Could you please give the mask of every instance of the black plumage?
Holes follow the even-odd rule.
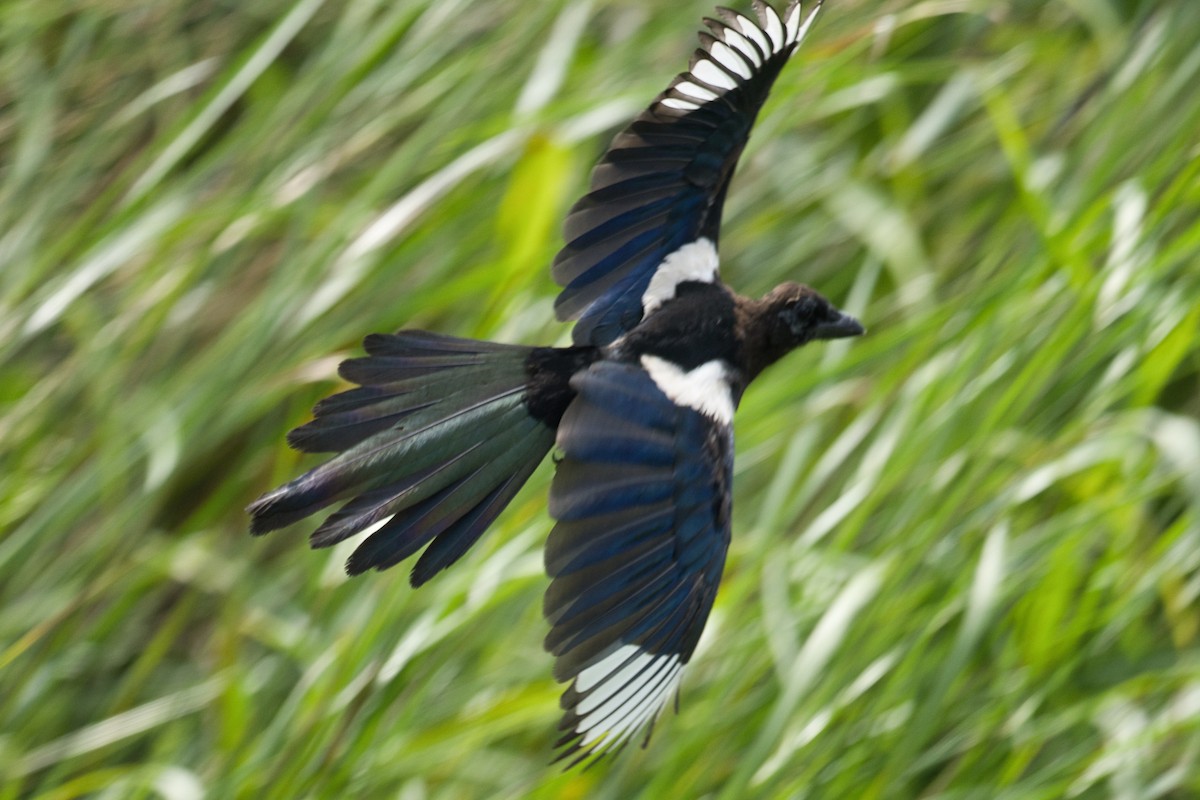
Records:
[[[791,2],[781,15],[756,0],[757,21],[724,8],[711,20],[689,67],[616,138],[594,171],[589,192],[571,209],[564,226],[566,243],[551,269],[563,288],[555,307],[561,319],[576,319],[573,348],[532,347],[465,340],[418,331],[367,337],[365,357],[343,362],[339,373],[356,387],[318,403],[312,421],[290,432],[289,444],[303,451],[337,453],[333,458],[250,505],[253,533],[266,533],[342,503],[311,535],[316,548],[370,531],[346,564],[349,573],[388,568],[423,550],[410,575],[416,587],[461,557],[503,510],[553,445],[560,451],[548,507],[557,523],[546,544],[548,651],[556,657],[555,676],[566,683],[560,757],[603,755],[646,731],[677,688],[714,602],[731,534],[733,414],[749,381],[787,352],[810,341],[859,335],[863,328],[810,288],[787,282],[758,301],[733,294],[719,279],[717,248],[721,209],[736,163],[770,87],[815,16]]]

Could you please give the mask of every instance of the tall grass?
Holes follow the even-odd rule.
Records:
[[[310,553],[301,530],[250,540],[242,506],[312,462],[286,450],[282,434],[335,386],[335,365],[368,333],[408,326],[509,341],[562,342],[547,265],[560,243],[557,224],[612,132],[684,66],[705,3],[292,0],[72,4],[23,0],[0,12],[0,797],[483,797],[1186,798],[1200,795],[1200,47],[1200,3],[1123,0],[831,0],[764,111],[731,193],[722,245],[724,278],[751,295],[789,278],[809,282],[867,322],[867,337],[793,354],[749,390],[740,410],[733,547],[720,596],[675,714],[665,713],[649,746],[568,775],[547,767],[558,711],[540,613],[547,465],[466,561],[415,593],[401,569],[347,581],[339,568],[347,552]]]

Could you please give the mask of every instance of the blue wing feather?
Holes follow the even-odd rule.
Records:
[[[552,626],[545,645],[556,657],[556,677],[573,685],[564,695],[565,726],[577,735],[563,739],[568,753],[609,750],[652,720],[678,682],[678,668],[691,657],[714,600],[729,541],[729,498],[732,464],[732,434],[729,427],[671,401],[639,365],[605,361],[594,365],[571,381],[578,395],[560,423],[557,442],[563,454],[551,489],[550,510],[558,522],[546,546],[546,569],[553,579],[545,597],[545,612]],[[616,707],[626,700],[604,699],[618,691],[608,681],[627,680],[622,666],[633,663],[639,676],[651,674],[647,659],[657,664],[665,684],[637,686],[646,696],[636,708]],[[629,725],[619,725],[619,714],[629,714]]]
[[[798,2],[792,1],[780,17],[766,5],[758,4],[758,22],[722,8],[723,21],[705,20],[712,34],[702,33],[688,72],[678,75],[653,103],[615,138],[593,173],[589,192],[574,205],[564,225],[565,246],[556,258],[551,271],[563,288],[555,304],[560,320],[577,319],[573,335],[576,344],[608,345],[643,318],[643,298],[656,271],[672,253],[704,236],[716,245],[726,190],[756,117],[777,76],[808,28],[800,23]]]

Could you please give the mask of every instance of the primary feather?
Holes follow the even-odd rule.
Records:
[[[554,279],[564,287],[555,304],[561,320],[577,319],[573,334],[576,344],[608,345],[645,317],[647,298],[655,308],[674,285],[647,296],[656,273],[671,265],[672,256],[703,241],[702,252],[688,258],[712,261],[706,281],[716,280],[716,248],[725,193],[755,120],[778,74],[803,38],[821,5],[818,1],[803,20],[800,2],[790,2],[781,16],[765,3],[755,2],[758,21],[728,9],[719,9],[721,20],[705,19],[711,34],[703,34],[688,71],[681,74],[614,140],[592,173],[590,191],[571,208],[564,225],[565,244],[551,266]]]

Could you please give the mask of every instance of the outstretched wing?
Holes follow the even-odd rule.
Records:
[[[799,0],[791,0],[781,16],[760,0],[754,0],[757,22],[729,9],[717,9],[722,20],[705,19],[711,34],[702,33],[688,72],[678,75],[664,92],[615,139],[592,174],[590,190],[571,210],[564,224],[565,247],[556,255],[551,274],[563,288],[555,304],[559,320],[579,319],[572,334],[576,344],[608,345],[674,294],[675,286],[684,281],[716,281],[718,268],[717,243],[723,201],[735,166],[774,80],[809,28],[821,3],[817,0],[802,22]]]
[[[720,361],[685,374],[656,359],[654,374],[633,364],[602,361],[572,380],[577,396],[561,421],[557,441],[562,453],[550,493],[550,512],[558,521],[546,545],[546,568],[552,579],[545,598],[545,613],[552,626],[545,647],[556,657],[555,678],[571,684],[562,696],[561,757],[601,755],[623,745],[651,723],[678,688],[682,670],[693,653],[715,598],[730,538],[730,490],[733,453],[730,401],[717,413],[687,406],[663,392],[720,392]]]

